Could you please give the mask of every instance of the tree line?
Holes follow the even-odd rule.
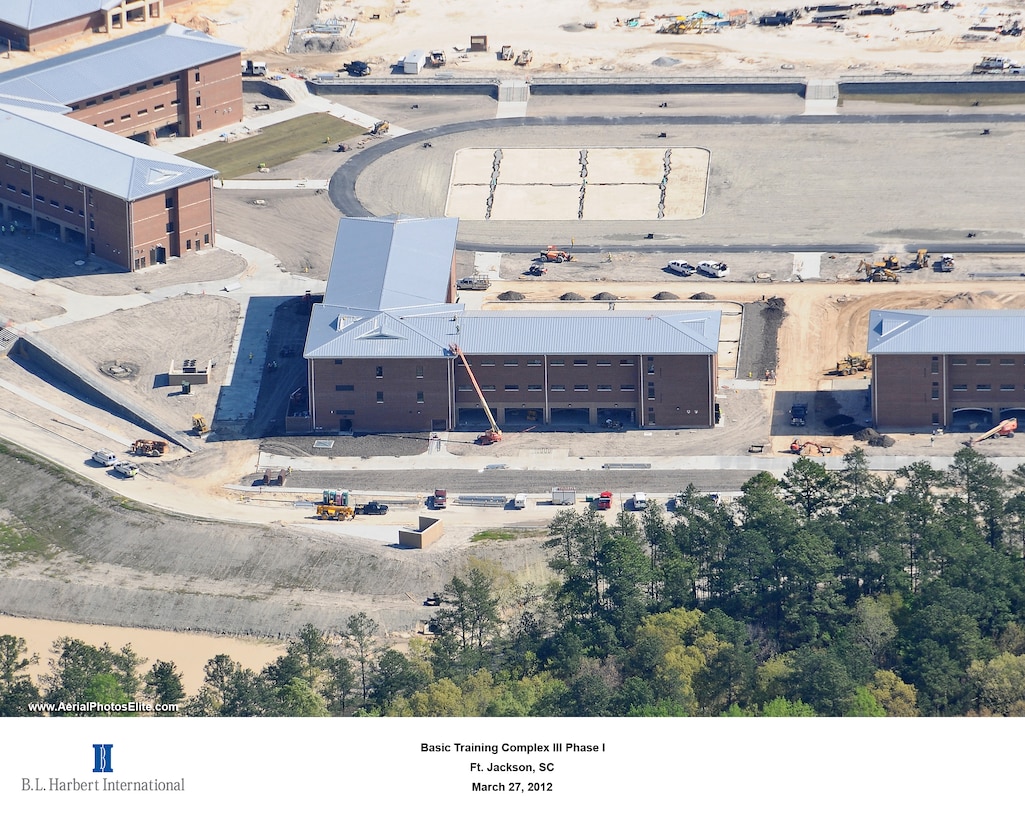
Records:
[[[130,646],[116,653],[62,638],[41,684],[47,698],[80,692],[120,697],[178,698],[185,715],[530,716],[878,716],[1025,715],[1025,468],[1004,473],[975,451],[965,447],[942,472],[921,461],[882,478],[869,470],[864,452],[855,448],[836,472],[811,459],[798,458],[780,480],[762,472],[748,481],[731,504],[688,487],[668,510],[652,505],[641,514],[622,511],[611,523],[594,510],[559,512],[551,521],[545,543],[553,580],[544,586],[518,586],[495,567],[477,563],[446,585],[428,637],[411,639],[407,649],[384,648],[375,623],[362,612],[348,620],[342,647],[308,625],[276,661],[257,674],[222,655],[208,662],[202,691],[188,699],[174,687],[174,665],[157,663],[141,678]],[[24,673],[24,643],[5,635],[0,640],[0,714],[22,714],[16,705],[34,692]]]

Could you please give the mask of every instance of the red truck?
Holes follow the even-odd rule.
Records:
[[[598,497],[596,501],[597,509],[600,510],[611,510],[613,494],[609,491],[603,491]]]
[[[435,510],[444,509],[447,507],[447,489],[436,489],[430,500],[431,502],[431,508]]]

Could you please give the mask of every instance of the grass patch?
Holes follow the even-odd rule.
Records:
[[[978,102],[978,107],[1013,105],[1021,105],[1025,100],[1025,94],[1015,93],[973,95],[968,93],[897,94],[875,93],[842,93],[839,100],[841,107],[845,100],[854,101],[871,101],[883,103],[922,105],[969,108],[976,107],[974,103]]]
[[[309,152],[350,139],[366,132],[363,127],[341,120],[327,113],[314,113],[263,128],[259,134],[232,142],[218,142],[180,154],[184,158],[217,170],[224,179],[232,179],[256,172],[261,162],[272,169]]]
[[[11,554],[28,555],[34,555],[40,557],[49,557],[52,551],[48,542],[35,533],[27,530],[14,527],[7,524],[0,524],[0,552]]]
[[[511,541],[516,540],[524,536],[524,532],[507,529],[492,529],[480,531],[474,534],[470,539],[472,542],[491,541]]]

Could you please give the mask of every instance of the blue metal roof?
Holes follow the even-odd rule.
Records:
[[[0,10],[0,21],[30,31],[68,20],[92,14],[98,11],[110,9],[120,5],[120,0],[4,0],[3,6]]]
[[[129,201],[135,200],[199,180],[212,178],[216,171],[132,140],[108,133],[62,115],[26,107],[0,104],[0,153],[40,169]]]
[[[207,34],[174,23],[151,29],[0,74],[0,94],[63,104],[86,100],[148,80],[162,77],[226,57],[241,55],[242,48],[219,40]]]
[[[868,354],[974,354],[1025,353],[1025,310],[872,310],[869,315]]]
[[[325,304],[373,311],[390,310],[428,304],[443,303],[447,300],[458,220],[454,218],[431,219],[392,216],[380,218],[342,218],[339,223],[324,300]]]
[[[644,313],[637,311],[463,311],[459,305],[430,306],[412,314],[399,312],[341,311],[325,303],[314,308],[304,355],[308,358],[444,358],[451,355],[450,345],[456,344],[468,355],[497,354],[522,355],[609,355],[674,354],[711,355],[717,352],[721,314],[717,311],[697,311],[681,313]]]

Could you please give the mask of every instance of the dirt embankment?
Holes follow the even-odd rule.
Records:
[[[160,512],[112,494],[7,445],[0,447],[0,597],[4,613],[28,617],[55,617],[76,622],[287,638],[308,621],[324,629],[338,629],[352,613],[364,610],[388,631],[407,631],[423,618],[421,601],[463,570],[470,554],[500,563],[507,560],[510,570],[522,572],[527,563],[538,563],[536,546],[515,541],[515,548],[489,545],[435,554],[380,545],[334,531],[325,536],[305,528],[228,524]]]

